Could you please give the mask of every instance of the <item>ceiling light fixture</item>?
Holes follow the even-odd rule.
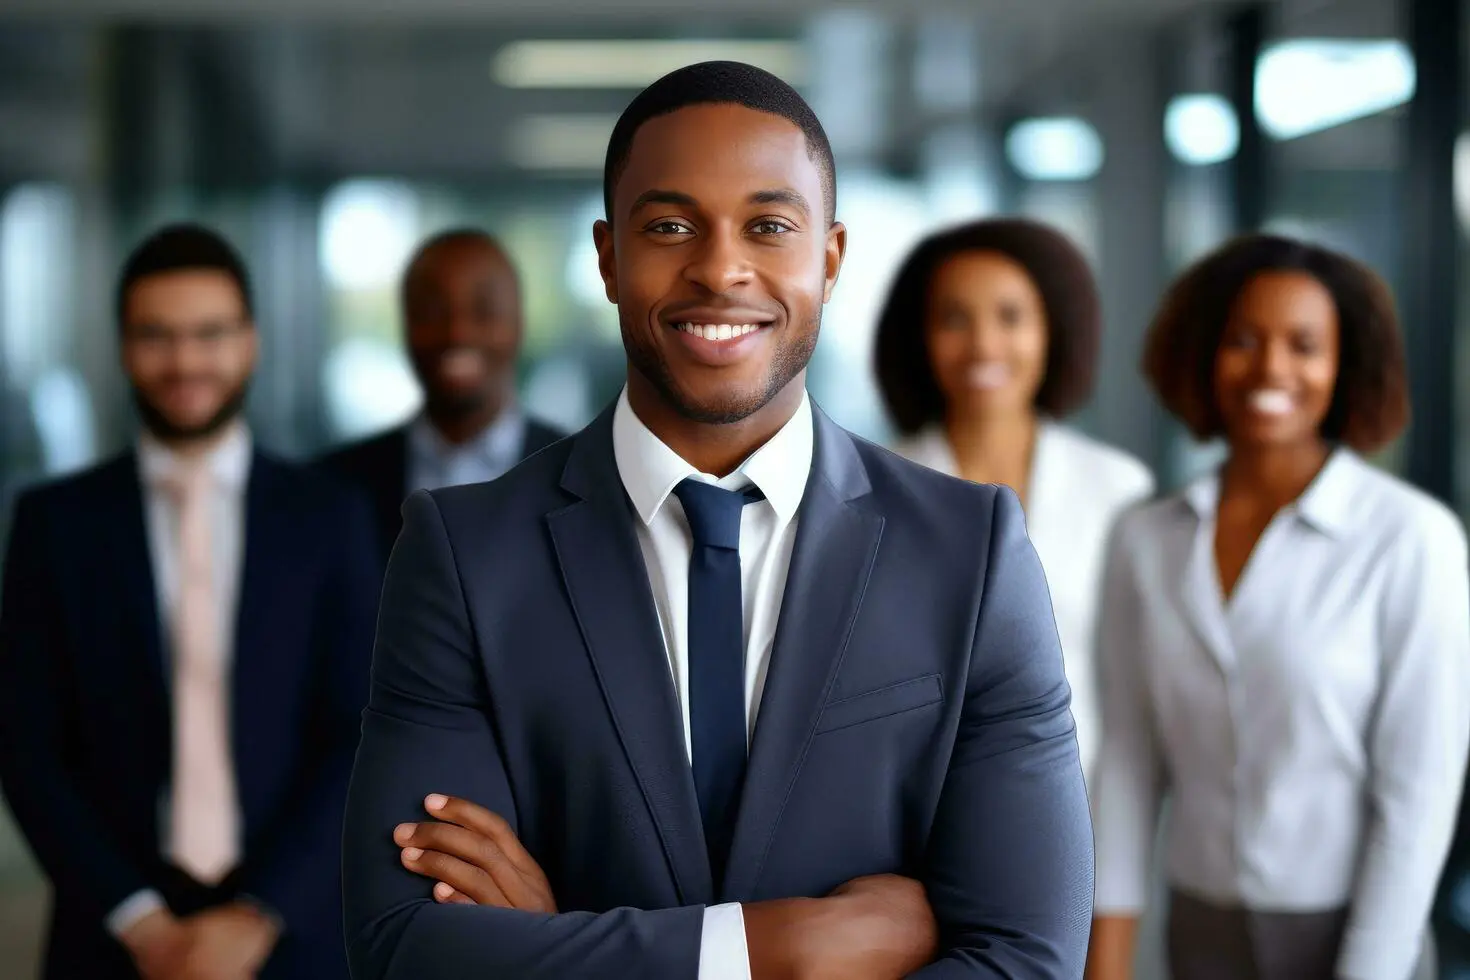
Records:
[[[1165,141],[1173,155],[1184,164],[1201,166],[1220,163],[1234,157],[1239,145],[1239,127],[1236,115],[1228,100],[1216,94],[1184,94],[1172,99],[1166,109],[1164,124]]]
[[[1005,140],[1006,155],[1015,169],[1024,178],[1035,181],[1078,181],[1092,178],[1101,168],[1104,156],[1103,144],[1096,130],[1085,120],[1074,117],[1050,117],[1023,120],[1012,127]]]
[[[513,42],[495,53],[491,72],[498,83],[509,88],[595,88],[640,89],[677,68],[705,61],[716,60],[742,61],[762,68],[797,86],[804,81],[806,59],[801,45],[788,40],[534,40]]]
[[[524,169],[578,172],[599,172],[604,164],[608,141],[618,116],[606,114],[547,114],[525,116],[512,125],[506,147],[511,162]]]
[[[1336,127],[1401,105],[1412,99],[1416,83],[1415,62],[1407,46],[1398,40],[1352,39],[1297,39],[1273,45],[1263,52],[1257,63],[1255,109],[1264,132],[1281,141]]]

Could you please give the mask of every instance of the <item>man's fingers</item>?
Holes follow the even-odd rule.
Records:
[[[477,904],[473,899],[455,889],[449,884],[442,882],[437,882],[433,889],[434,898],[442,904],[467,904],[472,905]]]
[[[456,824],[441,822],[427,822],[408,826],[413,828],[410,836],[398,838],[401,843],[429,852],[436,851],[459,859],[488,874],[513,907],[526,910],[544,910],[545,903],[534,882],[529,880],[511,863],[493,840],[484,835]]]
[[[404,867],[415,873],[432,879],[467,897],[471,903],[510,909],[515,907],[487,873],[474,865],[444,852],[407,846],[400,852]]]
[[[434,793],[425,799],[427,811],[436,818],[474,831],[491,839],[514,867],[522,873],[544,882],[545,876],[539,865],[524,847],[507,821],[496,813],[467,800]]]

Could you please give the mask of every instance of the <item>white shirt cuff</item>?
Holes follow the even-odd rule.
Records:
[[[151,890],[140,890],[127,898],[110,913],[104,921],[107,930],[113,937],[118,938],[134,925],[153,912],[165,908],[166,904],[158,892]]]
[[[1337,976],[1344,980],[1408,980],[1415,975],[1416,965],[1426,950],[1424,933],[1417,935],[1356,928],[1350,926],[1344,935],[1337,962]]]
[[[698,980],[751,980],[750,968],[742,908],[741,904],[725,904],[707,907],[704,912],[698,974]]]

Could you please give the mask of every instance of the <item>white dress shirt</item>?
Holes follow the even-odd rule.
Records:
[[[1139,914],[1149,893],[1149,866],[1161,801],[1171,797],[1166,875],[1174,888],[1209,902],[1261,912],[1349,911],[1336,976],[1342,980],[1408,980],[1419,955],[1427,916],[1455,822],[1470,738],[1470,574],[1464,530],[1447,508],[1340,448],[1303,495],[1271,520],[1227,601],[1220,587],[1213,547],[1219,476],[1206,476],[1179,494],[1134,510],[1120,520],[1106,575],[1099,652],[1106,734],[1092,799],[1096,840],[1096,907],[1099,914]]]
[[[659,440],[633,413],[624,390],[616,406],[613,424],[614,453],[621,480],[639,518],[636,529],[653,593],[684,724],[687,752],[691,746],[688,690],[687,597],[692,538],[682,507],[672,490],[690,476],[733,491],[756,485],[766,499],[744,506],[740,529],[740,552],[745,641],[745,688],[748,737],[754,730],[794,544],[797,514],[811,467],[813,451],[813,417],[806,394],[794,416],[775,436],[724,479],[700,473]],[[705,909],[698,980],[751,980],[741,905],[729,904]]]
[[[418,416],[409,427],[409,492],[490,481],[498,478],[520,461],[526,433],[526,418],[515,406],[507,406],[483,432],[463,445],[454,445],[445,440],[424,415]]]
[[[1083,769],[1090,782],[1095,767],[1101,724],[1094,664],[1094,646],[1099,590],[1108,536],[1118,516],[1131,505],[1153,494],[1155,482],[1149,470],[1133,456],[1045,418],[1039,425],[1026,489],[1025,514],[1028,534],[1042,564],[1050,593],[1067,676],[1073,697],[1072,706]],[[909,459],[952,476],[958,476],[958,465],[945,433],[933,426],[896,445],[893,450]]]
[[[221,650],[227,658],[233,657],[240,576],[243,559],[245,524],[245,498],[253,444],[248,428],[238,421],[226,432],[207,458],[218,491],[212,507],[211,522],[215,580],[219,589]],[[138,460],[145,505],[145,523],[158,604],[158,620],[161,625],[171,623],[178,589],[178,512],[165,486],[180,464],[176,453],[146,432],[139,439]],[[157,891],[145,890],[128,897],[107,916],[106,926],[116,936],[165,903]],[[160,828],[168,828],[167,793],[160,802]],[[166,626],[159,631],[166,656],[168,631]]]

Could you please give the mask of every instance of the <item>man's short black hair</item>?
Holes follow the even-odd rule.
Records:
[[[426,253],[446,244],[466,243],[470,242],[481,243],[503,252],[500,242],[486,230],[476,227],[467,225],[447,228],[430,235],[419,243],[409,261],[409,266],[413,265],[415,260],[419,259]]]
[[[199,224],[175,223],[158,229],[136,247],[125,261],[116,292],[116,311],[119,327],[123,325],[128,297],[133,286],[140,280],[153,275],[182,271],[215,271],[223,273],[233,280],[238,288],[247,317],[253,319],[254,313],[250,281],[244,261],[227,240],[212,230]]]
[[[613,221],[613,188],[626,166],[635,134],[647,121],[687,107],[714,104],[733,104],[785,118],[804,133],[808,154],[820,171],[826,220],[830,224],[835,214],[836,196],[835,165],[829,141],[813,109],[792,86],[768,71],[740,62],[711,61],[680,68],[658,79],[636,96],[619,118],[609,140],[604,171],[604,199],[607,221]]]
[[[489,232],[473,226],[456,226],[439,231],[425,239],[416,247],[405,266],[399,285],[400,306],[407,311],[409,287],[421,264],[427,255],[443,246],[457,244],[481,244],[498,254],[504,261],[513,279],[519,284],[518,271],[508,252],[499,240]]]

